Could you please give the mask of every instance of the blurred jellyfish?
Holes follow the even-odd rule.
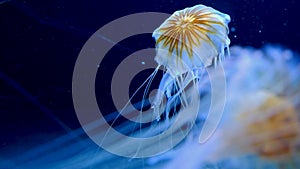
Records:
[[[217,63],[224,59],[226,49],[229,54],[228,49],[230,42],[228,35],[228,23],[231,21],[229,15],[220,12],[212,8],[202,5],[196,5],[196,6],[175,12],[158,28],[154,31],[152,36],[156,39],[156,55],[155,60],[158,64],[158,68],[162,66],[166,69],[166,71],[159,86],[159,89],[152,104],[152,109],[153,107],[158,120],[160,119],[160,113],[163,108],[166,112],[166,118],[168,119],[170,109],[176,105],[179,101],[183,107],[193,106],[192,102],[186,92],[187,87],[191,90],[190,94],[198,94],[198,83],[204,68]],[[167,103],[162,102],[165,94],[167,97]]]
[[[169,159],[169,161],[164,168],[173,168],[180,165],[184,162],[185,168],[189,169],[204,168],[209,164],[218,166],[220,168],[241,168],[245,169],[262,168],[284,169],[289,168],[295,169],[300,167],[300,114],[299,110],[300,104],[300,78],[298,74],[300,70],[300,65],[295,54],[290,51],[277,46],[267,46],[260,50],[256,50],[251,48],[233,47],[231,49],[232,57],[223,62],[228,78],[227,84],[228,86],[226,107],[223,118],[219,127],[212,137],[205,144],[198,144],[196,138],[189,139],[182,146],[171,153],[152,159],[152,163],[159,161]],[[200,86],[206,86],[202,83],[210,83],[204,76]],[[209,98],[203,97],[202,103],[206,103]],[[201,90],[209,90],[209,88],[201,88]]]
[[[292,157],[292,153],[293,154],[297,145],[297,141],[299,141],[300,128],[300,124],[298,115],[294,106],[287,98],[275,95],[266,91],[262,91],[254,94],[257,96],[252,96],[251,99],[257,99],[260,95],[261,103],[253,108],[241,113],[237,120],[239,123],[243,123],[243,127],[245,130],[243,138],[239,138],[244,141],[243,142],[247,143],[249,147],[249,151],[253,151],[260,156],[267,159],[279,161],[284,161]]]

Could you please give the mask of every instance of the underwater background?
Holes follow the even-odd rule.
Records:
[[[100,148],[88,137],[82,129],[75,112],[72,99],[72,80],[74,65],[81,49],[90,36],[104,25],[120,17],[141,12],[162,12],[171,14],[178,10],[200,4],[207,5],[230,15],[229,32],[232,49],[232,57],[224,62],[225,73],[228,77],[228,102],[224,114],[231,121],[229,113],[243,101],[250,102],[245,97],[240,98],[240,94],[244,92],[249,94],[266,88],[272,92],[271,96],[261,96],[273,98],[282,97],[290,101],[294,107],[295,115],[294,119],[299,119],[300,112],[299,99],[299,78],[300,27],[298,13],[300,2],[295,0],[259,0],[255,1],[243,0],[222,1],[194,0],[181,1],[177,0],[127,1],[98,1],[94,0],[86,1],[55,0],[49,1],[27,0],[0,0],[0,168],[6,169],[11,168],[180,168],[278,168],[300,168],[299,145],[295,147],[296,154],[292,155],[288,160],[274,159],[269,160],[247,151],[221,158],[212,156],[214,160],[207,162],[199,160],[209,152],[214,153],[210,148],[228,141],[212,142],[206,149],[195,152],[193,139],[185,140],[182,145],[170,152],[156,158],[132,159],[113,155]],[[130,37],[122,41],[113,48],[107,55],[96,79],[96,91],[103,91],[97,94],[97,99],[104,100],[99,105],[102,110],[108,114],[115,111],[110,98],[110,91],[111,75],[122,59],[134,52],[146,48],[155,47],[155,42],[150,33]],[[225,116],[219,127],[226,129],[226,118]],[[144,80],[143,74],[134,79],[138,82]],[[234,147],[227,146],[226,152],[234,151]],[[246,136],[237,135],[232,137],[242,138]],[[280,88],[271,88],[280,83]],[[252,108],[241,106],[243,110]],[[285,77],[290,79],[288,80],[277,77]]]

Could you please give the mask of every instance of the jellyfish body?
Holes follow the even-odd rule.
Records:
[[[264,158],[272,160],[280,161],[285,160],[290,158],[294,152],[296,145],[297,141],[300,137],[300,124],[297,113],[294,106],[289,102],[286,98],[274,95],[268,92],[264,92],[257,95],[263,95],[264,97],[262,104],[253,109],[249,109],[250,111],[243,112],[240,117],[238,121],[242,123],[245,127],[245,135],[243,139],[247,139],[249,144],[247,147],[255,153]]]
[[[197,89],[197,82],[200,78],[204,68],[214,64],[216,64],[224,59],[226,51],[229,55],[228,47],[230,43],[228,36],[228,24],[230,21],[229,15],[220,12],[210,7],[202,5],[196,5],[196,6],[175,12],[159,27],[154,31],[152,36],[156,39],[156,55],[155,60],[158,64],[158,67],[163,66],[166,70],[159,87],[159,91],[154,100],[152,106],[155,111],[159,110],[164,106],[162,102],[163,95],[166,94],[168,99],[166,107],[166,111],[168,111],[168,105],[172,105],[178,98],[183,106],[188,106],[190,101],[184,91],[191,85],[190,90],[196,90],[190,93],[198,94]],[[171,93],[175,93],[171,97]]]

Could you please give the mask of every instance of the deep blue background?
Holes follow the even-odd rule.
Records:
[[[257,0],[253,1],[247,0],[232,0],[228,1],[220,0],[213,1],[209,0],[154,0],[148,1],[134,0],[128,1],[118,0],[106,1],[92,0],[88,1],[80,0],[53,0],[49,1],[39,0],[13,0],[0,5],[0,137],[0,151],[11,145],[23,145],[29,147],[37,142],[43,142],[73,129],[80,127],[72,104],[71,88],[73,68],[77,57],[82,47],[87,40],[97,29],[109,22],[122,16],[139,12],[149,12],[153,11],[170,13],[197,4],[205,4],[230,15],[232,19],[230,26],[231,30],[230,37],[233,45],[238,45],[260,47],[267,43],[279,44],[299,52],[300,37],[299,14],[299,3],[295,0]],[[144,41],[139,38],[139,44],[132,40],[125,45],[131,50],[122,52],[122,57],[144,47],[154,47],[154,40],[149,36],[145,36]],[[103,81],[103,85],[109,86],[109,82]],[[59,126],[58,121],[63,122]]]

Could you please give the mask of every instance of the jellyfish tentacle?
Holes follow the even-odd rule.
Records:
[[[152,104],[152,108],[154,109],[154,113],[157,117],[157,121],[161,120],[160,119],[160,110],[163,98],[164,98],[165,92],[167,96],[171,95],[170,89],[170,85],[172,85],[173,80],[170,74],[168,73],[164,73],[164,74],[161,81],[159,85],[158,91],[156,95]]]
[[[144,105],[144,101],[151,85],[153,80],[156,75],[158,71],[158,69],[155,69],[155,70],[152,74],[149,80],[148,84],[147,84],[143,94],[142,103],[141,107],[140,112],[142,112],[142,109]]]

